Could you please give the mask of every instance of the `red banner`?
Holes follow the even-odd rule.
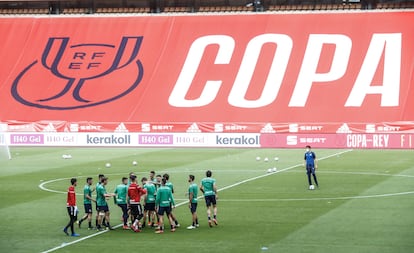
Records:
[[[74,133],[85,132],[140,132],[163,133],[208,133],[212,132],[219,133],[309,133],[404,133],[414,133],[414,122],[404,122],[378,123],[374,124],[370,123],[366,124],[360,123],[279,123],[203,123],[196,122],[190,123],[161,122],[153,123],[121,122],[78,122],[70,123],[62,121],[41,121],[29,123],[11,121],[7,124],[3,124],[2,131],[17,132],[70,132]]]
[[[0,121],[7,122],[11,128],[21,127],[23,131],[108,131],[122,131],[179,132],[199,131],[232,132],[336,132],[346,122],[349,131],[401,131],[412,131],[414,116],[414,46],[414,11],[394,12],[329,13],[244,15],[101,17],[0,17],[0,55],[2,63],[0,70]]]

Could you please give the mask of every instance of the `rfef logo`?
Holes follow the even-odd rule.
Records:
[[[12,95],[16,100],[24,105],[53,110],[68,110],[95,106],[116,100],[128,94],[138,86],[143,77],[143,65],[137,57],[143,40],[143,36],[124,36],[118,45],[92,43],[70,44],[70,37],[52,37],[48,39],[40,60],[35,60],[21,71],[13,82],[11,90]],[[40,73],[41,81],[35,80],[42,85],[35,89],[42,89],[41,97],[33,97],[32,78],[39,78]],[[101,83],[109,83],[117,88],[105,89]],[[101,82],[115,76],[115,82]],[[127,68],[129,75],[122,76],[122,72]],[[110,90],[111,94],[104,91]]]

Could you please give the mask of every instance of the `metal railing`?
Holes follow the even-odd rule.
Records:
[[[414,8],[414,0],[207,0],[104,0],[58,0],[52,1],[40,0],[8,1],[0,0],[0,14],[82,14],[105,13],[151,13],[174,12],[210,12],[222,11],[226,12],[231,11],[250,11],[261,12],[265,11],[304,10],[332,10],[355,9],[369,9]]]

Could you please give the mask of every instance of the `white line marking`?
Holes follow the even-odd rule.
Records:
[[[219,201],[223,202],[264,202],[291,201],[310,201],[331,200],[341,200],[360,199],[375,198],[388,197],[399,196],[403,195],[414,194],[414,191],[410,191],[406,192],[388,193],[383,194],[369,195],[341,197],[331,197],[309,198],[302,198],[280,199],[223,199]]]
[[[105,231],[100,231],[94,234],[89,235],[73,241],[71,242],[66,243],[62,243],[61,245],[48,250],[41,252],[43,253],[47,253],[52,252],[65,247],[82,241],[96,236],[104,233],[110,231],[108,230],[103,230]],[[114,228],[117,228],[121,226],[123,224],[119,224],[119,225],[114,226]]]
[[[61,178],[45,181],[38,185],[38,187],[42,190],[54,193],[63,194],[67,194],[67,192],[66,191],[62,191],[50,189],[46,187],[47,184],[59,181],[68,180],[69,180],[73,177],[68,177],[66,178]],[[121,175],[125,175],[129,173],[130,172],[121,172],[119,173],[105,173],[106,176]],[[188,170],[173,170],[174,173],[189,173],[190,171]],[[261,169],[257,169],[255,170],[241,170],[239,171],[248,172],[260,172],[263,170]],[[78,179],[83,178],[92,177],[94,175],[84,175],[80,176],[73,176]],[[224,171],[223,170],[219,172],[222,174],[225,173],[233,173],[238,172],[234,170]],[[192,170],[191,169],[191,173],[198,172],[205,172],[205,170]],[[145,172],[136,172],[137,175],[141,174],[145,175]],[[161,171],[158,173],[162,174],[167,172],[169,171]],[[78,193],[75,195],[82,196],[83,196],[83,193]]]
[[[40,183],[38,187],[42,190],[54,193],[64,194],[68,193],[66,192],[60,191],[49,189],[44,186],[45,185],[49,183],[55,182],[57,181],[68,180],[71,178],[57,178],[59,179],[55,179],[43,182],[41,184]],[[84,195],[82,194],[76,194],[79,195]]]
[[[302,164],[298,164],[279,170],[275,172],[270,172],[272,173],[265,174],[251,178],[244,180],[228,186],[226,186],[218,190],[218,191],[222,191],[239,185],[252,181],[262,178],[279,173],[296,168],[302,166]],[[351,149],[343,151],[324,157],[317,159],[320,160],[324,160],[332,157],[335,156],[350,152],[353,150]]]
[[[276,174],[285,171],[298,167],[302,166],[302,164],[297,164],[281,170],[274,172],[258,176],[248,179],[239,182],[228,186],[226,186],[218,190],[218,191],[222,191],[242,184],[262,178],[268,176]],[[91,235],[86,236],[68,243],[66,243],[48,250],[41,252],[42,253],[47,253],[52,252],[65,247],[82,241],[91,238],[109,231],[110,230],[104,230],[106,231],[101,231]],[[50,182],[58,181],[64,179],[54,179],[56,180],[51,180],[43,183],[39,185],[40,188],[47,191],[59,193],[63,193],[59,191],[50,190],[44,187],[44,184]],[[350,152],[353,150],[351,149],[343,151],[324,157],[323,157],[318,160],[323,160],[335,156]],[[188,199],[184,202],[179,203],[175,206],[178,207],[187,203],[188,203]],[[114,226],[114,228],[117,228],[123,225],[121,224],[117,224],[119,225]],[[198,199],[202,198],[202,196],[201,195]]]

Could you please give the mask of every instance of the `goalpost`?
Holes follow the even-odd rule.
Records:
[[[9,138],[7,138],[8,136],[6,132],[7,128],[7,124],[4,124],[0,123],[0,160],[8,159],[12,159],[9,146],[8,141]]]

